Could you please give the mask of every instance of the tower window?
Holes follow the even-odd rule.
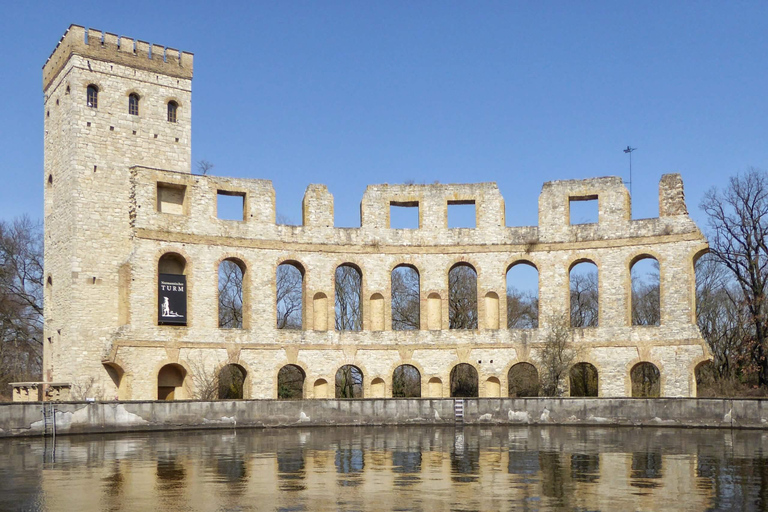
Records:
[[[133,93],[129,95],[129,114],[139,116],[139,97],[137,94]]]
[[[87,106],[93,108],[98,108],[98,88],[94,85],[89,85],[87,88]]]
[[[168,122],[172,122],[173,123],[177,122],[177,114],[178,104],[174,101],[169,101],[167,105],[167,118]]]

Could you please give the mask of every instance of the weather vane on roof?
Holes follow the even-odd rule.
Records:
[[[632,195],[632,152],[636,150],[638,148],[633,148],[628,145],[623,151],[625,153],[629,154],[629,180],[630,181],[626,182],[629,186],[630,196]]]

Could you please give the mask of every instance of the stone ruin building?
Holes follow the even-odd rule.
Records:
[[[547,182],[540,193],[538,226],[507,227],[503,199],[495,183],[369,186],[362,199],[360,228],[334,228],[333,197],[324,185],[309,185],[304,196],[302,226],[276,225],[274,190],[269,180],[229,178],[191,174],[191,105],[193,54],[71,25],[43,68],[45,132],[45,308],[44,381],[65,383],[96,399],[152,400],[198,398],[206,377],[234,367],[244,376],[242,398],[278,399],[279,375],[287,367],[300,377],[301,398],[333,398],[338,369],[354,365],[362,397],[393,397],[393,373],[403,364],[419,375],[421,397],[450,397],[452,372],[460,363],[475,380],[479,397],[507,397],[510,376],[521,363],[542,372],[538,358],[556,324],[569,313],[569,272],[576,263],[593,262],[598,270],[599,310],[597,326],[570,329],[577,362],[596,370],[598,396],[632,396],[632,369],[649,362],[658,371],[660,396],[696,396],[696,366],[711,358],[695,322],[695,260],[707,250],[707,241],[687,213],[680,175],[664,175],[659,184],[659,218],[631,220],[629,193],[619,177]],[[538,328],[507,328],[506,272],[520,263],[536,268],[539,278]],[[637,260],[652,258],[659,264],[660,324],[632,325],[630,270]],[[392,330],[391,272],[402,265],[415,270],[418,280],[418,330]],[[469,329],[450,329],[449,273],[459,265],[476,273],[476,325]],[[350,267],[361,277],[359,330],[336,330],[335,274],[339,266]],[[281,264],[291,265],[300,275],[301,308],[298,329],[277,328],[276,271]],[[218,311],[219,267],[232,261],[242,273],[242,318],[235,328],[221,328]],[[568,218],[572,201],[596,200],[599,213],[597,223],[573,225]],[[448,228],[447,211],[451,204],[474,204],[476,228]],[[390,229],[390,210],[394,205],[418,208],[418,229]],[[218,200],[229,195],[242,201],[242,220],[221,220],[217,214]]]

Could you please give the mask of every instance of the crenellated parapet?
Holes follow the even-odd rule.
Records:
[[[136,218],[134,227],[155,232],[173,232],[203,236],[318,244],[335,244],[352,247],[423,246],[441,246],[447,249],[466,246],[491,247],[511,246],[528,251],[547,251],[555,244],[603,244],[613,240],[685,235],[696,239],[703,238],[698,228],[687,214],[679,174],[664,175],[660,182],[660,217],[631,220],[629,193],[619,177],[546,182],[539,197],[539,222],[537,226],[505,226],[505,201],[495,183],[407,185],[369,185],[361,201],[361,225],[356,228],[334,228],[334,197],[325,185],[312,184],[307,187],[302,204],[302,225],[286,227],[275,223],[275,194],[271,181],[194,175],[137,167],[132,172]],[[217,194],[241,196],[245,215],[237,220],[217,219]],[[472,204],[475,208],[475,226],[471,228],[452,228],[447,224],[451,204]],[[597,222],[589,224],[571,224],[570,207],[573,201],[596,201],[598,213]],[[390,211],[396,205],[418,209],[418,226],[411,229],[391,228]]]
[[[61,39],[43,67],[43,87],[45,91],[73,54],[163,74],[179,78],[191,79],[193,74],[193,54],[175,49],[93,29],[89,29],[76,25],[71,25]]]

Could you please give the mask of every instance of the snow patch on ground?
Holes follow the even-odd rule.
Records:
[[[508,420],[516,422],[531,422],[531,417],[529,412],[523,411],[518,411],[508,410]]]
[[[204,418],[203,421],[204,424],[236,424],[236,417],[231,417],[223,416],[219,419],[210,419]]]

